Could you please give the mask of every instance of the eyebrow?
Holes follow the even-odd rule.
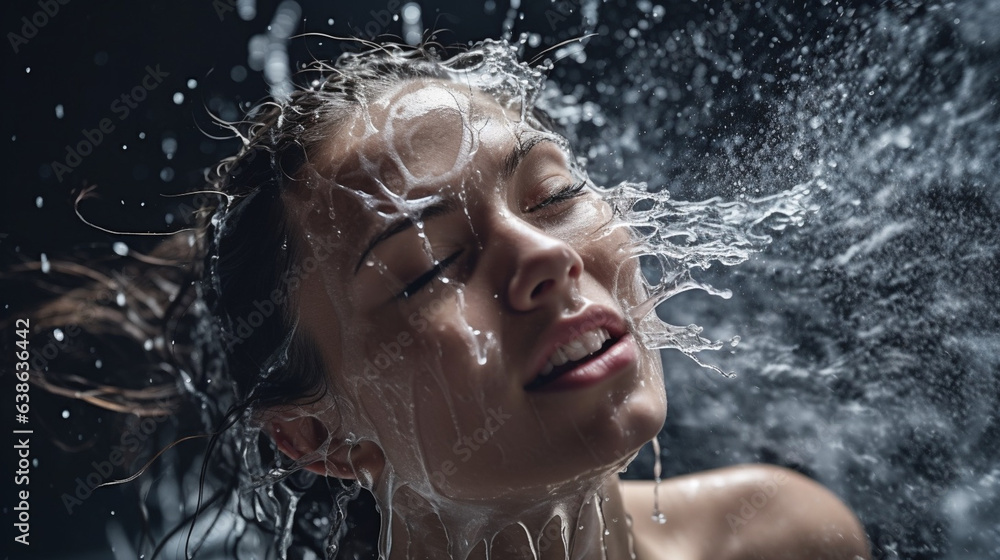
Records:
[[[452,198],[444,198],[424,207],[414,216],[406,216],[392,222],[384,231],[373,238],[362,253],[354,270],[355,276],[368,254],[380,243],[393,236],[414,227],[416,223],[454,212],[460,209],[458,205]]]
[[[444,198],[421,209],[415,217],[407,216],[394,221],[381,233],[376,236],[369,242],[355,266],[354,273],[356,275],[365,259],[378,244],[395,235],[414,227],[415,223],[445,215],[459,210],[458,204],[452,198]],[[543,133],[537,133],[530,136],[516,146],[502,161],[499,176],[500,181],[505,181],[511,178],[520,164],[534,147],[542,143],[547,142],[560,145],[556,139]]]
[[[500,181],[505,181],[511,178],[520,164],[534,147],[544,142],[548,142],[559,145],[556,139],[544,133],[534,133],[522,142],[518,142],[518,144],[504,159],[501,164],[499,175]]]

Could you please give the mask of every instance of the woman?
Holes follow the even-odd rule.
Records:
[[[382,521],[377,551],[383,558],[868,558],[865,534],[851,512],[824,488],[794,473],[765,465],[731,468],[665,481],[656,494],[651,483],[619,482],[617,475],[662,428],[667,407],[658,352],[643,347],[631,311],[644,300],[644,282],[631,252],[633,239],[535,103],[544,75],[517,60],[506,44],[487,42],[443,60],[433,47],[406,51],[390,46],[340,58],[333,66],[315,65],[320,76],[290,98],[263,103],[240,133],[245,149],[221,165],[213,186],[225,197],[206,227],[203,282],[238,401],[229,416],[267,434],[281,455],[264,484],[286,485],[288,473],[302,469],[373,493]],[[343,508],[338,508],[330,534],[341,535]],[[277,514],[294,518],[296,497]]]

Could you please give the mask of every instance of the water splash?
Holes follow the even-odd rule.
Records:
[[[997,407],[998,283],[988,271],[996,268],[1000,123],[997,104],[998,5],[997,1],[897,3],[876,7],[830,0],[801,10],[778,4],[714,3],[641,27],[642,8],[601,12],[615,40],[601,51],[591,44],[585,70],[553,69],[561,88],[543,97],[576,101],[560,118],[583,146],[591,176],[604,185],[641,177],[673,198],[740,200],[778,195],[798,185],[811,191],[800,200],[808,218],[801,227],[750,230],[772,236],[772,243],[735,268],[698,269],[694,277],[701,284],[733,287],[729,301],[678,292],[664,307],[664,321],[683,324],[684,318],[729,337],[739,332],[739,347],[700,355],[723,370],[741,372],[738,380],[719,382],[703,376],[696,364],[666,362],[665,373],[672,402],[664,440],[677,450],[663,466],[668,476],[737,463],[762,461],[793,466],[819,479],[850,503],[866,525],[877,558],[991,557],[1000,539],[994,523],[1000,490],[995,480]],[[695,332],[681,330],[665,347],[712,347]],[[673,275],[670,286],[684,286],[687,279],[653,256],[648,276]],[[594,80],[589,88],[576,87],[573,75]],[[982,494],[973,501],[963,489],[973,487]]]
[[[679,350],[704,365],[731,377],[717,368],[698,361],[693,355],[704,350],[720,350],[723,346],[723,341],[712,341],[699,336],[703,329],[697,325],[677,326],[661,321],[650,313],[659,305],[678,294],[691,290],[699,290],[728,300],[733,295],[727,290],[720,290],[692,276],[692,271],[709,269],[715,263],[732,266],[745,262],[753,253],[763,250],[772,241],[767,232],[781,232],[789,226],[801,226],[809,212],[818,209],[810,197],[811,185],[803,184],[774,195],[740,201],[726,201],[718,197],[700,202],[672,201],[668,191],[651,192],[642,185],[622,184],[606,194],[623,224],[638,233],[640,241],[632,256],[648,258],[644,271],[647,279],[654,278],[656,282],[649,287],[649,298],[630,309],[630,317],[640,325],[637,330],[648,347],[658,349],[670,348]]]

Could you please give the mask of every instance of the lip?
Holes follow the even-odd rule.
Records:
[[[545,338],[541,349],[532,361],[527,377],[522,385],[527,390],[545,391],[583,386],[598,382],[623,369],[628,365],[637,361],[637,349],[634,339],[628,332],[626,323],[623,317],[610,308],[602,306],[591,306],[574,316],[562,320],[555,324]],[[528,388],[538,376],[545,364],[559,346],[569,343],[583,333],[597,328],[605,328],[614,343],[598,355],[591,358],[571,370],[563,373],[556,379],[537,389]]]
[[[590,386],[601,382],[623,372],[629,367],[637,363],[637,347],[631,333],[626,333],[602,353],[587,360],[571,370],[563,373],[553,380],[540,387],[527,389],[531,392],[552,392],[576,389]]]

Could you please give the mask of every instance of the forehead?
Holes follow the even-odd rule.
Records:
[[[291,218],[308,237],[317,237],[334,230],[344,246],[355,246],[401,215],[431,201],[430,197],[466,189],[498,188],[512,152],[531,137],[546,136],[563,147],[562,137],[538,129],[521,119],[519,111],[506,110],[491,96],[475,88],[436,79],[422,79],[403,82],[361,105],[310,154],[310,164],[298,181],[282,194]]]
[[[413,189],[434,190],[463,182],[472,167],[485,171],[517,143],[518,137],[531,129],[516,113],[506,110],[492,97],[472,87],[436,79],[422,79],[403,82],[357,109],[319,154],[319,162],[327,171],[326,175],[337,184],[374,195],[393,193],[406,197]]]

